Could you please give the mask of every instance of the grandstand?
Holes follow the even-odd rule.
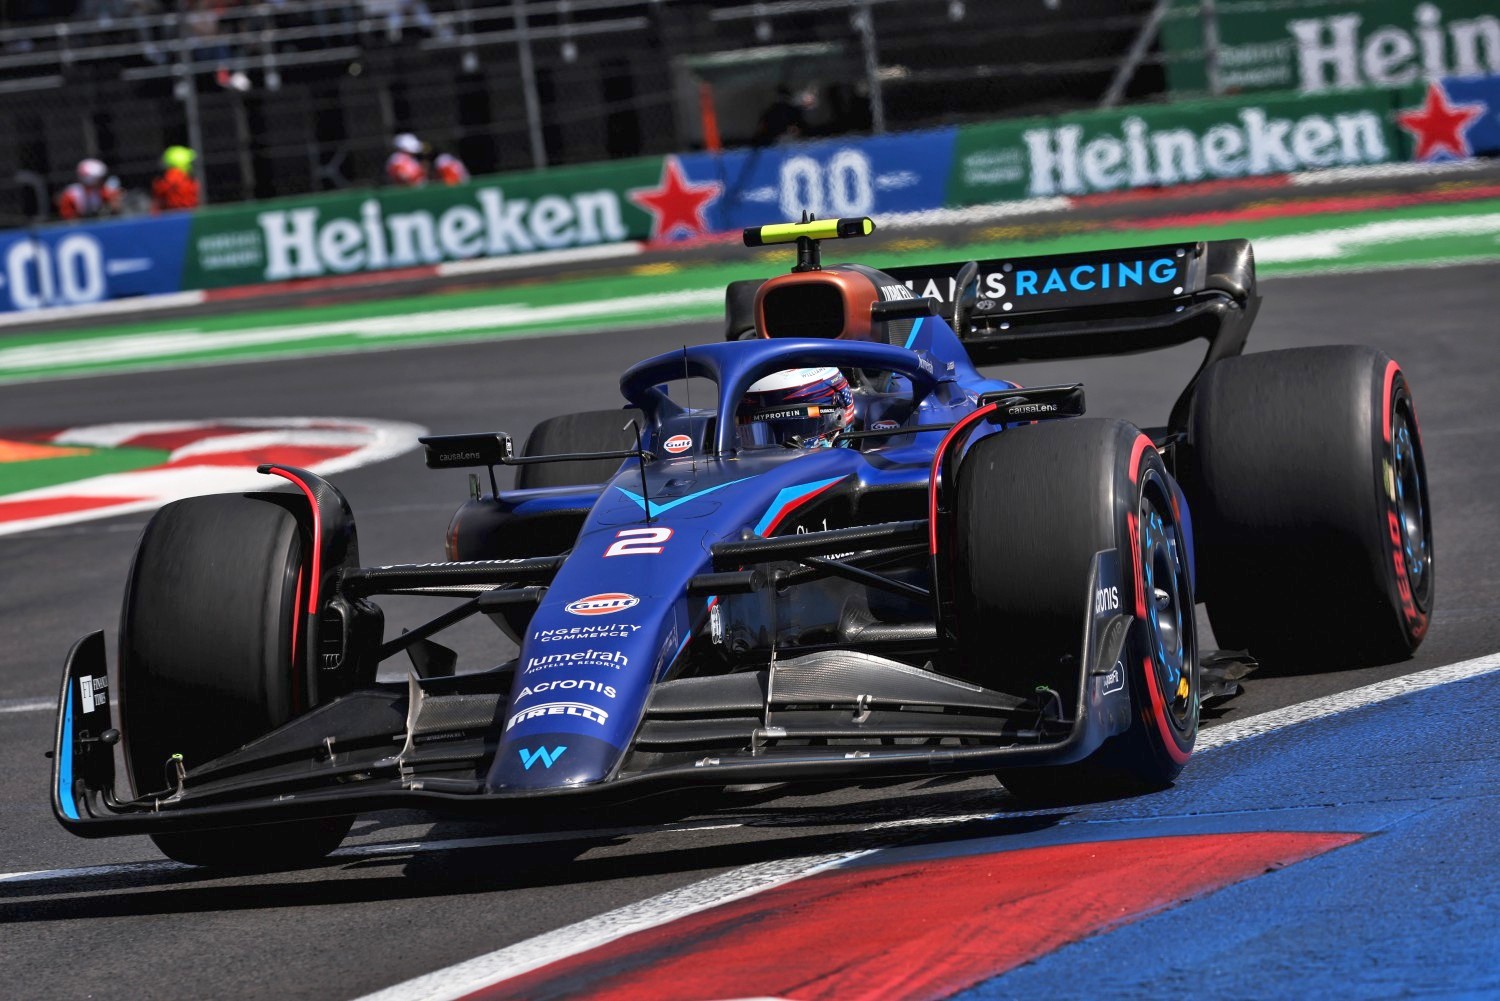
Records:
[[[781,84],[805,99],[808,134],[892,130],[1097,104],[1155,5],[1151,0],[819,0],[739,4],[699,0],[299,0],[253,3],[225,0],[24,0],[0,6],[0,127],[12,140],[0,148],[0,227],[43,219],[81,157],[103,158],[131,192],[148,187],[163,148],[178,143],[196,148],[207,200],[225,202],[376,183],[394,132],[409,131],[463,159],[476,174],[700,148],[705,141],[703,108],[711,106],[725,145],[751,142],[762,110]],[[1159,92],[1162,74],[1149,60],[1129,81],[1133,97]]]

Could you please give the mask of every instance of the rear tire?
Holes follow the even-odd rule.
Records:
[[[1384,354],[1364,347],[1336,346],[1266,352],[1218,361],[1204,372],[1195,391],[1190,423],[1193,465],[1187,484],[1198,529],[1202,589],[1218,645],[1230,649],[1246,649],[1269,668],[1299,669],[1397,661],[1409,657],[1426,635],[1434,594],[1431,523],[1421,442],[1411,395],[1399,367]]]
[[[148,522],[129,575],[120,628],[121,715],[127,769],[138,797],[169,787],[168,759],[179,753],[188,769],[207,763],[269,732],[307,709],[306,686],[293,637],[299,635],[306,543],[294,516],[274,500],[252,495],[220,495],[191,498],[165,506]],[[335,849],[353,823],[351,817],[277,823],[249,828],[151,835],[169,858],[195,865],[241,868],[275,868],[315,861]]]
[[[992,689],[1027,696],[1039,685],[1058,691],[1068,715],[1077,704],[1082,636],[1091,608],[1089,581],[1094,554],[1114,549],[1123,572],[1120,607],[1137,615],[1122,657],[1132,705],[1132,724],[1081,762],[1064,766],[1004,770],[999,777],[1015,796],[1036,803],[1117,797],[1165,787],[1179,774],[1195,743],[1198,718],[1198,674],[1192,586],[1172,488],[1160,456],[1138,429],[1124,421],[1080,419],[1013,428],[977,442],[961,464],[957,484],[954,564],[961,663],[965,677]]]
[[[644,417],[639,410],[626,408],[564,415],[544,420],[533,429],[523,448],[523,456],[609,451],[635,448],[638,442],[628,424],[633,418],[644,432]],[[619,469],[622,459],[607,459],[534,464],[517,467],[515,483],[517,489],[590,485],[607,481]]]

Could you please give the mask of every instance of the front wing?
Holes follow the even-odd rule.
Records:
[[[604,782],[500,793],[486,788],[484,779],[496,750],[510,677],[501,671],[383,685],[349,693],[214,761],[189,769],[168,767],[159,793],[124,799],[116,791],[115,746],[120,741],[105,689],[94,680],[108,677],[103,633],[95,632],[76,642],[67,659],[59,701],[52,779],[53,811],[64,828],[84,837],[228,827],[401,808],[448,815],[482,815],[501,821],[685,788],[775,782],[835,782],[988,773],[1004,768],[1058,765],[1081,760],[1131,723],[1128,682],[1117,664],[1133,620],[1127,615],[1092,616],[1085,633],[1076,706],[1043,707],[869,654],[829,650],[762,671],[659,683],[623,765]],[[1091,584],[1107,586],[1119,571],[1107,552],[1096,558]],[[542,755],[535,766],[551,768],[550,755]]]

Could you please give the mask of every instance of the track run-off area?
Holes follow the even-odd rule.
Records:
[[[47,808],[52,701],[68,644],[92,628],[114,633],[129,556],[147,515],[143,510],[0,535],[0,610],[8,654],[0,663],[0,748],[10,765],[0,779],[0,964],[9,997],[766,999],[1249,996],[1277,995],[1486,997],[1500,993],[1500,839],[1492,819],[1500,813],[1500,572],[1500,405],[1493,388],[1500,361],[1500,199],[1281,218],[1186,221],[1154,231],[1088,236],[1094,246],[1248,235],[1256,240],[1265,301],[1248,350],[1330,343],[1370,343],[1403,364],[1421,419],[1432,499],[1439,596],[1429,638],[1411,661],[1328,672],[1315,662],[1250,675],[1241,696],[1209,712],[1194,760],[1170,791],[1060,810],[1019,811],[993,779],[934,779],[833,789],[760,788],[623,809],[539,828],[518,817],[434,824],[412,813],[361,816],[347,844],[323,865],[284,873],[219,877],[163,861],[145,838],[78,840],[60,831]],[[616,404],[618,372],[642,356],[721,337],[722,281],[781,270],[781,255],[713,268],[644,266],[652,273],[374,301],[0,337],[0,439],[36,441],[69,429],[168,423],[342,434],[345,425],[525,433],[544,416]],[[443,528],[467,490],[462,473],[425,471],[418,452],[391,448],[334,475],[353,506],[367,563],[441,559]],[[1005,369],[1026,384],[1084,380],[1091,413],[1159,424],[1200,357],[1187,346],[1162,353]],[[990,244],[870,254],[871,264],[1002,255],[1002,221]],[[454,636],[469,667],[509,657],[508,643],[486,623]],[[413,599],[388,605],[388,632],[415,624],[429,608]],[[1064,236],[1025,253],[1079,248]],[[0,502],[15,485],[0,462]]]

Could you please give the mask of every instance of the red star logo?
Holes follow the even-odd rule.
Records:
[[[1449,105],[1447,96],[1440,83],[1433,82],[1429,86],[1423,106],[1419,109],[1399,113],[1397,117],[1399,124],[1417,139],[1416,160],[1424,161],[1434,158],[1437,153],[1444,150],[1459,158],[1472,156],[1472,150],[1462,134],[1468,127],[1485,113],[1486,106],[1481,103]]]
[[[664,165],[659,185],[654,188],[633,189],[627,193],[630,200],[653,215],[651,240],[672,239],[680,233],[687,237],[705,235],[710,230],[703,214],[708,205],[718,198],[723,186],[716,182],[692,183],[684,177],[677,157],[669,156],[664,159]]]

